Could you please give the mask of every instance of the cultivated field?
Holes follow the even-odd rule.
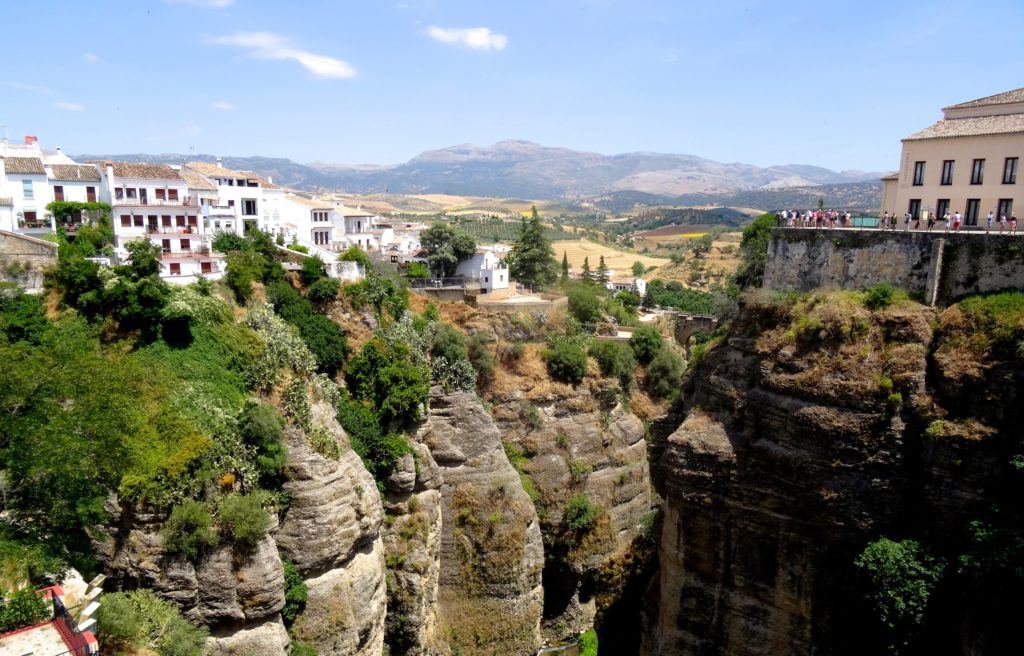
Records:
[[[585,257],[589,258],[589,263],[592,271],[596,270],[601,254],[605,259],[606,267],[615,270],[616,275],[628,272],[634,263],[639,261],[646,267],[664,265],[667,260],[661,257],[654,257],[616,249],[587,240],[569,240],[552,242],[557,261],[561,263],[563,252],[567,255],[570,267],[577,270],[581,268]]]
[[[670,225],[636,233],[637,238],[665,237],[680,236],[692,236],[696,234],[703,234],[712,226],[700,225]]]

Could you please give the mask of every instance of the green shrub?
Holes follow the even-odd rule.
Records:
[[[415,261],[409,263],[407,270],[407,276],[410,278],[416,278],[421,279],[428,278],[431,272],[425,263]]]
[[[628,341],[636,360],[642,363],[647,363],[651,361],[661,348],[662,344],[662,337],[660,332],[657,328],[650,326],[643,326],[635,331]]]
[[[308,587],[297,567],[290,560],[282,560],[283,566],[285,594],[285,605],[281,612],[285,625],[290,626],[304,609],[308,598]]]
[[[477,373],[477,386],[481,389],[486,389],[492,383],[496,364],[496,360],[489,347],[489,342],[486,335],[482,333],[476,333],[469,339],[468,348],[468,356],[470,362]]]
[[[103,595],[102,602],[97,612],[97,632],[102,651],[113,655],[156,652],[159,656],[201,656],[204,652],[208,630],[193,625],[182,617],[176,606],[159,598],[150,590],[142,589],[127,593],[117,592]]]
[[[432,358],[444,357],[450,364],[459,361],[468,360],[468,352],[465,341],[465,337],[451,325],[446,323],[441,323],[437,325],[431,341],[430,354]]]
[[[368,255],[363,249],[358,246],[353,245],[338,255],[338,261],[353,261],[361,264],[368,269],[372,266]]]
[[[600,509],[591,502],[586,492],[582,492],[570,499],[564,509],[562,523],[563,528],[574,533],[586,533],[592,529]]]
[[[281,318],[298,329],[303,341],[315,357],[317,370],[332,376],[338,371],[348,354],[347,341],[337,324],[325,316],[316,312],[310,300],[301,296],[287,281],[281,280],[267,285],[267,298]]]
[[[579,641],[580,656],[598,656],[598,637],[595,630],[592,628],[581,634]]]
[[[662,398],[669,398],[679,390],[685,368],[685,363],[680,355],[666,345],[661,348],[651,361],[647,371],[648,387],[651,393]]]
[[[931,592],[944,570],[944,563],[936,560],[924,551],[918,543],[912,540],[894,541],[887,538],[880,538],[867,546],[853,563],[864,573],[867,584],[867,598],[873,605],[879,621],[892,635],[893,644],[889,646],[898,649],[923,622]]]
[[[582,348],[573,344],[561,343],[545,351],[547,366],[550,375],[557,380],[573,384],[581,383],[586,373],[587,363],[587,356]]]
[[[568,292],[568,307],[570,314],[580,322],[587,324],[594,324],[600,322],[602,318],[601,307],[601,301],[594,289],[588,286],[578,285],[572,287]]]
[[[632,349],[627,345],[622,343],[603,340],[594,340],[589,349],[590,356],[595,358],[603,375],[617,378],[624,389],[632,385],[634,372],[636,365]]]
[[[927,436],[933,438],[941,438],[944,434],[944,424],[942,419],[936,419],[929,424],[925,431]]]
[[[315,304],[321,305],[335,300],[340,289],[341,284],[338,279],[328,277],[324,277],[317,280],[310,285],[307,291],[307,298]]]
[[[194,561],[206,550],[216,545],[218,541],[217,534],[212,528],[213,520],[211,512],[206,504],[196,501],[187,501],[174,507],[161,533],[163,537],[165,551]]]
[[[740,247],[740,264],[737,271],[736,278],[737,285],[742,288],[760,287],[763,281],[768,247],[771,231],[775,224],[775,215],[768,213],[760,216],[744,229]]]
[[[864,304],[868,309],[875,310],[881,309],[889,306],[893,302],[894,290],[892,286],[885,283],[881,283],[865,290]]]
[[[11,344],[22,341],[38,345],[43,334],[48,329],[49,324],[45,316],[42,298],[38,296],[25,294],[21,294],[11,297],[0,296],[0,341],[6,341]]]
[[[379,416],[369,404],[353,398],[346,394],[336,403],[337,419],[348,435],[353,449],[359,455],[367,469],[373,474],[376,480],[382,481],[389,475],[398,459],[412,450],[405,438],[396,433],[384,433],[381,428]]]
[[[305,257],[302,261],[301,269],[299,273],[299,276],[303,283],[308,286],[326,276],[326,266],[324,262],[317,257]]]
[[[425,320],[432,322],[440,320],[440,314],[436,305],[432,302],[428,302],[424,309],[422,315]]]
[[[304,254],[308,254],[309,250],[307,246],[296,243],[292,243],[287,246],[288,249],[292,251]]]
[[[261,486],[267,487],[276,486],[280,483],[280,475],[287,461],[287,453],[283,440],[285,420],[271,405],[251,400],[243,410],[238,420],[239,432],[244,442],[256,449],[256,462]]]
[[[593,471],[593,466],[583,460],[574,460],[569,465],[569,469],[571,477],[573,481],[580,482],[587,478]]]
[[[236,494],[230,494],[221,500],[218,507],[219,515],[219,524],[223,533],[234,545],[243,549],[252,549],[264,538],[270,525],[270,519],[267,512],[262,508],[259,497],[251,495],[247,496]]]
[[[0,633],[11,631],[24,627],[35,625],[52,618],[52,603],[38,595],[33,588],[27,587],[16,592],[7,599],[0,597]]]

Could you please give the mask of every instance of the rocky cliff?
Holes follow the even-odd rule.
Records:
[[[222,544],[193,561],[165,554],[160,533],[167,515],[112,501],[108,506],[114,520],[105,528],[106,538],[97,541],[98,554],[106,571],[118,588],[148,587],[179,606],[187,617],[212,629],[208,647],[211,655],[288,654],[290,639],[279,614],[285,604],[282,556],[296,563],[310,590],[306,608],[292,629],[296,637],[321,653],[377,656],[383,647],[385,612],[384,550],[381,534],[383,511],[376,484],[352,449],[329,404],[314,404],[312,416],[342,448],[338,461],[313,452],[302,429],[287,428],[288,459],[284,487],[291,500],[281,522],[253,550],[244,553]]]
[[[727,339],[710,350],[684,389],[685,421],[668,439],[654,473],[665,500],[658,583],[652,586],[642,653],[663,656],[690,654],[848,654],[881,653],[874,617],[860,601],[864,586],[852,563],[866,544],[880,536],[912,537],[955,560],[965,527],[995,499],[1011,431],[992,398],[1018,386],[1022,373],[1004,374],[983,356],[973,358],[953,341],[949,310],[942,314],[908,301],[875,311],[865,310],[858,295],[840,292],[802,296],[761,293],[749,299]],[[970,586],[952,581],[937,588],[920,653],[1002,653],[979,615],[961,606]]]
[[[540,623],[543,606],[542,574],[544,554],[537,514],[503,448],[500,432],[474,392],[445,393],[437,387],[431,393],[429,418],[417,432],[414,440],[427,447],[432,461],[420,465],[432,468],[436,462],[440,486],[440,508],[441,516],[438,601],[438,615],[447,630],[447,643],[465,655],[516,656],[533,654],[540,645]],[[434,524],[425,524],[424,530],[431,531]]]

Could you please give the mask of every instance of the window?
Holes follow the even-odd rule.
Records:
[[[86,186],[86,192],[87,202],[96,202],[96,187],[92,186]]]
[[[157,215],[147,215],[147,225],[150,232],[157,232],[159,226],[158,222],[159,220]]]
[[[128,215],[120,215],[120,223],[121,227],[131,227],[131,217]]]
[[[154,194],[155,192],[155,198],[158,200],[165,200],[166,198],[166,193],[164,189],[158,188],[156,188]]]
[[[938,199],[936,207],[936,218],[940,220],[944,217],[945,214],[949,212],[950,203],[950,199]]]
[[[56,185],[58,186],[54,186],[54,201],[65,201],[63,186]]]
[[[190,239],[180,239],[180,247],[181,251],[186,252],[190,251]]]
[[[169,263],[170,275],[181,275],[181,263]]]
[[[984,166],[985,160],[983,159],[974,159],[972,167],[971,180],[970,184],[975,185],[979,185],[983,183]]]
[[[169,239],[161,239],[161,249],[163,253],[171,253],[171,243]]]
[[[37,211],[25,211],[23,217],[24,215],[24,220],[26,224],[31,225],[35,224],[37,221]]]
[[[115,190],[115,200],[122,200],[124,197],[124,189],[122,188],[118,188],[116,189]]]
[[[167,192],[167,199],[170,201],[178,201],[179,197],[178,196],[178,189],[168,189]]]
[[[175,217],[175,225],[178,227],[184,227],[186,224],[184,215],[178,215],[176,216]]]
[[[22,180],[23,192],[23,199],[30,200],[34,199],[34,192],[32,182],[31,180]]]
[[[914,168],[913,185],[916,186],[920,186],[924,184],[925,162],[923,161],[915,162]]]
[[[328,221],[328,211],[314,210],[312,213],[312,218],[313,222],[324,222]]]
[[[204,261],[200,263],[200,265],[202,274],[207,274],[212,273],[212,263],[208,261]]]
[[[196,216],[190,215],[187,217],[188,221],[188,225],[192,227],[198,227],[198,217]]]
[[[910,199],[908,206],[908,211],[911,215],[912,220],[918,220],[920,217],[921,203],[921,199]]]
[[[235,201],[233,200],[228,200],[227,206],[231,208],[233,208],[235,205]]]
[[[1017,175],[1018,159],[1017,157],[1007,157],[1004,164],[1003,184],[1015,184]]]
[[[125,190],[126,198],[131,199],[137,199],[137,188],[128,188]]]
[[[171,217],[170,215],[161,215],[161,225],[165,227],[172,227]]]
[[[313,232],[314,244],[319,245],[324,245],[328,244],[330,235],[329,231],[318,230]]]
[[[997,218],[1000,218],[1004,216],[1008,219],[1013,216],[1013,199],[1000,199],[998,202],[998,209]]]
[[[941,185],[953,185],[954,164],[954,160],[945,160],[943,163],[942,172],[940,182]]]
[[[254,199],[242,199],[242,214],[246,216],[252,216],[257,215],[257,201]]]
[[[144,219],[143,215],[133,215],[133,223],[135,227],[144,227]]]
[[[967,199],[966,212],[964,219],[965,226],[973,226],[977,225],[980,212],[980,199]]]

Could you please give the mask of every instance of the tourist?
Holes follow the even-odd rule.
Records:
[[[987,216],[987,222],[986,233],[990,232],[992,227],[993,219],[993,211],[990,210],[990,211]]]
[[[951,224],[951,218],[948,211],[944,214],[943,219],[945,227],[945,231],[948,232],[950,228]]]
[[[904,230],[905,232],[909,231],[910,227],[910,223],[912,219],[912,215],[910,212],[906,212],[904,218]]]
[[[881,220],[879,224],[879,227],[883,229],[888,225],[889,220],[889,216],[888,211],[884,212]]]
[[[926,231],[930,232],[935,224],[936,220],[936,215],[933,213],[929,213],[927,219],[927,226]]]
[[[1015,234],[1017,226],[1017,217],[1015,215],[1011,215],[1010,222],[1010,234]]]
[[[890,218],[890,227],[893,232],[895,232],[897,228],[897,216],[894,212]]]
[[[1000,216],[1000,223],[999,234],[1003,234],[1005,228],[1007,223],[1007,218],[1005,213]]]

